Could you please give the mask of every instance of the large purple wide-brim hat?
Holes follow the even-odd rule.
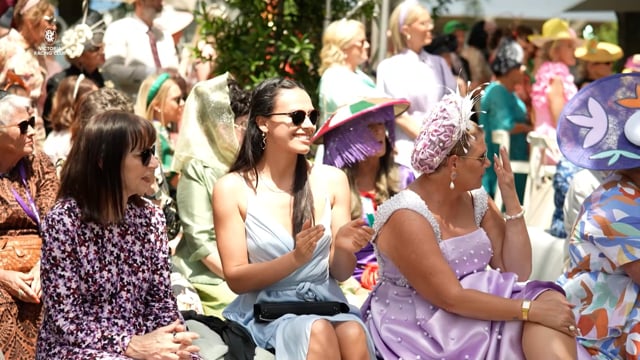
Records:
[[[353,103],[340,107],[322,126],[312,138],[312,142],[324,143],[325,149],[323,163],[341,168],[354,165],[379,151],[380,145],[368,128],[371,123],[384,123],[391,143],[395,141],[395,118],[407,110],[410,104],[408,100],[387,98],[364,98]]]
[[[594,81],[577,93],[565,106],[558,121],[557,136],[560,149],[566,158],[573,163],[581,167],[594,170],[618,170],[636,168],[640,168],[640,73],[616,74],[615,75]]]

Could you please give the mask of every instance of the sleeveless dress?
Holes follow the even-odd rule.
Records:
[[[331,316],[287,314],[272,322],[254,322],[253,304],[260,302],[308,301],[338,301],[348,303],[338,284],[329,274],[329,259],[331,240],[331,207],[327,198],[324,212],[318,223],[324,225],[325,233],[318,243],[312,259],[287,277],[264,289],[239,295],[223,312],[223,317],[237,322],[244,326],[252,335],[254,340],[259,347],[276,350],[276,359],[306,359],[311,327],[315,320],[325,319],[331,322],[357,321],[367,330],[362,322],[359,309],[350,304],[350,312]],[[294,240],[289,232],[276,221],[271,216],[265,209],[260,207],[255,197],[249,195],[245,225],[248,256],[251,263],[270,261],[293,250]],[[370,358],[374,359],[374,347],[369,335],[367,336]]]
[[[390,260],[376,248],[379,267],[379,281],[362,308],[366,323],[378,351],[378,356],[384,359],[502,359],[507,360],[524,359],[521,342],[523,321],[490,321],[462,317],[438,308],[419,295]],[[534,299],[546,290],[552,289],[563,293],[562,289],[554,283],[540,281],[518,282],[516,274],[487,268],[493,253],[490,241],[484,230],[480,228],[467,234],[442,241],[438,224],[423,200],[411,190],[404,190],[380,206],[376,216],[374,242],[379,231],[393,213],[400,209],[408,209],[423,215],[433,228],[443,255],[456,274],[462,286],[498,296],[515,299]],[[474,206],[475,222],[479,225],[488,207],[487,193],[482,189],[472,191]]]

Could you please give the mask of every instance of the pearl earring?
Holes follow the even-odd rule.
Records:
[[[455,185],[453,180],[451,180],[449,185],[449,189],[453,190],[455,189]]]

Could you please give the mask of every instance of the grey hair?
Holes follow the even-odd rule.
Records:
[[[7,125],[18,109],[24,109],[29,113],[32,107],[31,99],[17,95],[11,94],[0,99],[0,125]]]

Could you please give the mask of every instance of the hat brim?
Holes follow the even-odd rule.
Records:
[[[177,33],[183,30],[192,23],[194,19],[194,15],[189,12],[174,10],[169,11],[163,11],[158,17],[154,19],[154,25],[163,31],[173,34]],[[165,10],[168,8],[165,5]]]
[[[559,147],[564,156],[573,163],[581,167],[593,170],[618,170],[636,168],[640,165],[640,126],[635,125],[640,123],[640,73],[629,73],[609,76],[590,83],[569,100],[563,109],[558,122],[557,135]]]
[[[591,62],[610,62],[618,60],[623,57],[623,53],[622,49],[618,46],[614,44],[603,42],[598,42],[596,46],[595,51],[588,49],[588,48],[586,43],[576,49],[574,54],[576,58],[586,61]]]
[[[576,46],[581,46],[584,42],[584,40],[576,37],[573,37],[568,34],[567,35],[555,36],[550,36],[534,35],[530,35],[528,38],[531,43],[538,47],[543,47],[547,43],[551,41],[562,40],[573,40]]]
[[[349,122],[371,113],[387,107],[393,107],[395,117],[399,116],[409,108],[410,102],[404,99],[378,98],[365,98],[351,104],[340,107],[332,116],[328,118],[312,138],[311,141],[315,143],[321,143],[324,135],[329,132]]]

